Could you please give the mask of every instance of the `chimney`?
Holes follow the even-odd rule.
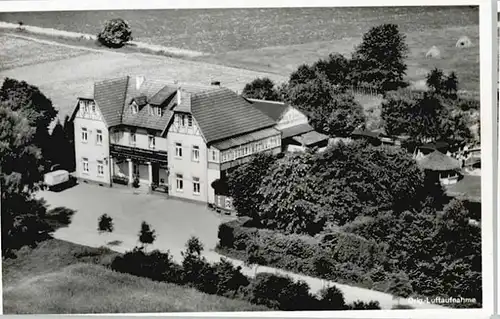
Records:
[[[181,103],[181,88],[179,85],[177,88],[177,94],[176,92],[177,100],[177,105],[180,105]]]
[[[137,76],[136,79],[136,90],[139,90],[144,82],[145,81],[145,77],[143,76]]]

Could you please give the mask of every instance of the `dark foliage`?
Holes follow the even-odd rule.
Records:
[[[126,21],[120,18],[108,20],[105,24],[103,29],[97,36],[98,41],[102,44],[108,47],[113,48],[119,48],[124,46],[128,42],[132,40],[132,33],[130,27]]]
[[[242,95],[247,98],[258,99],[262,100],[275,101],[280,101],[280,96],[277,90],[273,81],[266,77],[262,78],[258,78],[247,84],[245,86],[243,90]]]
[[[151,229],[151,227],[147,222],[143,221],[141,225],[141,227],[138,237],[139,235],[139,240],[142,245],[142,247],[144,247],[149,244],[151,244],[155,241],[156,237],[156,233],[154,229]]]
[[[358,46],[353,54],[351,62],[351,74],[353,83],[357,86],[369,85],[383,92],[394,90],[408,85],[403,79],[406,74],[407,66],[404,60],[407,58],[408,48],[405,42],[406,36],[400,33],[398,26],[394,24],[382,24],[371,29],[363,35],[362,43]]]
[[[112,232],[114,229],[113,221],[111,217],[109,215],[105,214],[104,214],[100,216],[98,220],[98,231],[101,232]]]

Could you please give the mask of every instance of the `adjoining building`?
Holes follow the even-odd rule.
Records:
[[[253,99],[247,99],[253,106],[271,118],[276,123],[275,128],[281,131],[282,135],[282,150],[291,152],[298,151],[303,151],[308,148],[317,148],[321,151],[328,146],[329,141],[329,137],[314,130],[314,129],[309,123],[307,116],[295,108],[283,102],[268,101]]]
[[[144,191],[162,191],[179,198],[230,207],[230,199],[225,199],[226,203],[219,203],[211,184],[222,177],[226,171],[248,161],[251,155],[261,152],[277,154],[283,151],[282,141],[304,148],[327,145],[328,137],[315,132],[307,123],[307,117],[292,107],[281,103],[245,99],[229,89],[216,85],[205,86],[168,84],[163,81],[127,76],[94,83],[93,94],[80,96],[71,118],[74,122],[75,136],[76,175],[80,180],[108,186],[118,183],[137,186]]]

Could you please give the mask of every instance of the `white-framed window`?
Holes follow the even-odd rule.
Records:
[[[215,150],[211,150],[211,160],[215,162],[216,160],[216,152]]]
[[[89,103],[87,101],[83,100],[81,102],[81,106],[83,106],[83,109],[84,113],[89,113]]]
[[[83,173],[88,174],[89,172],[89,163],[88,158],[82,158],[82,169]]]
[[[178,192],[182,192],[183,190],[183,175],[181,174],[176,174],[176,189]]]
[[[104,174],[104,165],[103,161],[99,160],[97,162],[97,172],[98,176],[103,176]]]
[[[156,115],[161,117],[162,115],[162,108],[160,107],[156,107],[155,110]]]
[[[131,145],[135,145],[136,143],[136,132],[132,131],[130,133],[129,142]]]
[[[200,193],[200,179],[197,177],[193,177],[193,194],[199,195]]]
[[[200,151],[199,150],[199,146],[194,145],[192,149],[192,161],[194,161],[198,162],[199,160]]]
[[[154,149],[155,149],[155,136],[151,135],[148,136],[149,148]]]
[[[82,127],[81,130],[81,136],[82,142],[86,143],[88,140],[88,131],[86,127]]]
[[[175,143],[175,156],[179,158],[182,158],[182,144],[180,143]]]
[[[192,116],[190,113],[188,116],[188,126],[191,127],[193,126],[193,121]]]
[[[120,138],[121,136],[119,131],[113,131],[112,134],[113,141],[114,143],[118,143],[120,140]]]
[[[92,113],[96,113],[96,105],[94,101],[90,101],[91,109]]]
[[[102,130],[96,130],[96,144],[101,145],[102,145],[103,141],[103,137]]]
[[[186,126],[186,116],[183,114],[180,115],[181,122],[181,126],[184,126],[182,127]]]
[[[139,112],[139,108],[137,104],[134,101],[131,106],[131,109],[133,114],[137,114]]]

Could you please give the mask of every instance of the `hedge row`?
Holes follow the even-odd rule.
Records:
[[[262,266],[267,265],[342,283],[362,285],[367,288],[385,290],[389,282],[391,274],[388,270],[389,264],[387,257],[388,246],[353,234],[339,231],[315,237],[300,235],[289,235],[269,230],[252,227],[250,218],[244,218],[221,224],[219,228],[219,244],[218,249],[223,252],[239,259],[247,260],[249,254],[247,250],[250,246],[257,247]]]
[[[241,273],[241,268],[224,259],[217,263],[213,264],[208,263],[200,254],[185,253],[182,265],[176,264],[169,253],[162,253],[157,250],[147,253],[140,247],[115,258],[111,264],[113,270],[151,279],[157,281],[164,281],[193,287],[205,293],[215,294],[231,298],[244,300],[276,310],[347,310],[380,309],[378,302],[374,301],[367,303],[359,301],[346,305],[342,292],[334,286],[323,290],[319,298],[311,294],[308,284],[302,281],[295,282],[292,278],[268,273],[260,273],[252,280]]]

